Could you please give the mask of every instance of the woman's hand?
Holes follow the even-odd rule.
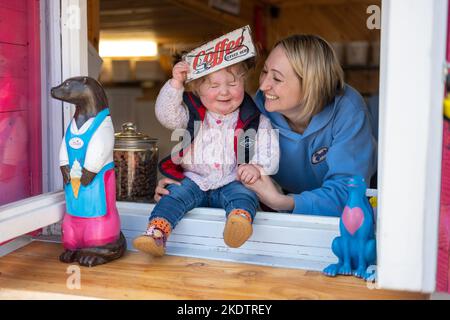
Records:
[[[156,186],[154,198],[156,202],[159,202],[162,196],[167,195],[170,193],[166,188],[166,186],[170,184],[174,184],[181,185],[181,183],[175,180],[173,180],[168,178],[164,178],[158,181],[158,183],[157,188]]]
[[[172,74],[173,78],[172,78],[170,83],[174,88],[178,89],[182,89],[187,78],[187,74],[189,71],[189,65],[188,63],[184,61],[180,61],[173,67]]]
[[[252,184],[254,183],[261,177],[260,168],[254,165],[250,164],[243,164],[239,166],[237,174],[239,181],[240,181],[246,184]]]
[[[285,195],[281,193],[277,189],[269,176],[262,174],[260,178],[256,180],[253,184],[249,184],[243,183],[247,188],[255,192],[258,196],[259,200],[271,208],[278,211],[293,211],[295,204],[293,197]]]

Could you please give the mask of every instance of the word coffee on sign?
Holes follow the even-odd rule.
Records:
[[[184,56],[184,60],[190,65],[190,71],[187,76],[187,81],[190,81],[199,78],[216,71],[255,56],[256,52],[251,36],[251,30],[249,26],[247,26],[235,30],[227,34],[205,44],[193,50]]]

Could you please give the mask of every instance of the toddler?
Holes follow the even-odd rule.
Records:
[[[171,193],[162,197],[150,215],[147,231],[133,241],[133,245],[139,250],[155,256],[164,256],[166,248],[166,242],[171,232],[186,213],[196,207],[206,207],[225,208],[227,219],[223,234],[224,242],[230,247],[240,247],[252,235],[252,225],[258,205],[257,195],[245,187],[241,182],[252,184],[263,174],[274,174],[278,169],[279,151],[278,136],[272,128],[270,121],[259,112],[251,97],[244,90],[245,76],[253,61],[248,59],[219,70],[185,84],[189,65],[183,61],[177,63],[173,68],[173,77],[161,89],[156,102],[156,115],[161,124],[171,130],[185,129],[188,134],[188,138],[183,139],[182,151],[174,152],[160,162],[159,167],[162,173],[170,178],[178,180],[181,184],[171,184],[167,188]],[[250,136],[248,132],[255,132],[253,140]]]

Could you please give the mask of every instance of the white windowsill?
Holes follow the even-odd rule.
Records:
[[[203,208],[196,208],[188,213],[177,226],[170,237],[167,246],[167,253],[173,255],[220,260],[280,267],[285,267],[321,271],[326,265],[338,261],[331,251],[331,242],[339,233],[339,219],[326,217],[295,215],[261,212],[257,213],[253,226],[253,235],[242,247],[235,249],[227,247],[224,243],[222,235],[225,223],[225,213],[223,209]],[[122,202],[117,204],[122,220],[122,230],[127,240],[129,249],[134,250],[130,241],[144,231],[148,222],[148,217],[154,205]]]
[[[225,214],[223,209],[197,208],[188,213],[180,222],[169,239],[167,247],[167,254],[255,264],[270,266],[295,268],[320,271],[327,265],[338,260],[331,251],[332,240],[339,234],[339,219],[327,217],[283,214],[259,212],[255,218],[253,235],[241,248],[233,249],[226,246],[223,241],[222,235],[225,222]],[[0,243],[59,222],[63,217],[65,208],[64,195],[61,191],[27,199],[0,208]],[[127,239],[128,249],[133,250],[131,240],[145,230],[149,215],[154,205],[124,202],[117,203],[121,218],[122,230]],[[48,234],[34,240],[60,240],[54,235],[59,233],[59,227],[46,228]],[[10,245],[9,250],[3,246],[3,255],[20,247]]]

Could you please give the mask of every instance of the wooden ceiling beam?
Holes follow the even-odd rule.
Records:
[[[167,2],[184,9],[189,11],[199,16],[216,23],[224,25],[234,29],[247,25],[252,23],[252,22],[233,15],[228,14],[211,8],[205,2],[196,0],[166,0]]]
[[[102,11],[113,10],[120,10],[125,8],[129,9],[144,8],[159,6],[164,6],[164,1],[158,0],[130,0],[126,1],[122,0],[101,0],[100,5],[100,10]]]
[[[381,0],[259,0],[260,3],[268,5],[285,6],[313,5],[341,5],[354,4],[381,5]]]
[[[164,28],[182,33],[190,29],[195,30],[210,29],[214,29],[214,26],[212,26],[208,23],[203,22],[201,23],[196,23],[195,19],[191,17],[180,17],[178,21],[180,24],[175,25],[169,20],[153,19],[148,18],[146,19],[121,20],[107,21],[101,21],[101,29],[111,28],[115,28],[119,29],[124,26],[145,26],[156,31],[160,28]],[[189,28],[180,29],[180,25],[184,23],[186,24],[193,25]],[[216,25],[216,29],[223,29],[220,25]]]
[[[100,0],[91,0],[87,2],[88,29],[88,38],[89,42],[93,45],[97,52],[99,48],[100,26],[100,17],[99,13],[100,7]]]
[[[153,14],[164,15],[173,11],[177,9],[170,5],[166,6],[160,7],[136,8],[125,8],[110,10],[106,10],[100,11],[100,16],[106,16],[104,17],[110,16],[125,15],[146,14]]]
[[[128,22],[124,22],[121,24],[110,24],[102,25],[101,30],[109,34],[114,33],[120,33],[124,31],[130,32],[130,29],[134,29],[147,32],[149,34],[159,35],[162,34],[169,34],[175,37],[178,35],[182,37],[186,35],[198,35],[200,39],[204,37],[201,37],[206,34],[221,34],[225,31],[219,26],[211,26],[207,24],[196,25],[191,28],[180,29],[178,26],[174,26],[169,24],[156,24],[153,22],[147,22],[143,21],[139,22],[134,22],[130,21]]]
[[[167,24],[174,24],[174,19],[177,19],[177,25],[187,21],[191,23],[199,23],[194,15],[180,15],[177,11],[171,12],[166,13],[162,18],[161,15],[152,13],[150,14],[147,13],[141,14],[128,15],[128,14],[109,16],[101,16],[100,21],[101,25],[108,24],[117,23],[119,24],[123,22],[133,21],[160,22]],[[203,22],[199,24],[204,24]]]
[[[195,43],[201,44],[221,34],[221,32],[216,30],[209,30],[205,32],[204,30],[192,30],[187,33],[181,34],[177,32],[169,30],[164,31],[152,32],[148,32],[148,28],[132,26],[133,27],[124,27],[120,29],[120,34],[117,36],[112,36],[112,33],[118,32],[118,29],[106,29],[102,32],[108,34],[108,38],[124,38],[129,39],[141,33],[145,34],[148,37],[152,38],[157,39],[158,44],[166,44]],[[122,34],[129,34],[129,37],[123,37]]]

